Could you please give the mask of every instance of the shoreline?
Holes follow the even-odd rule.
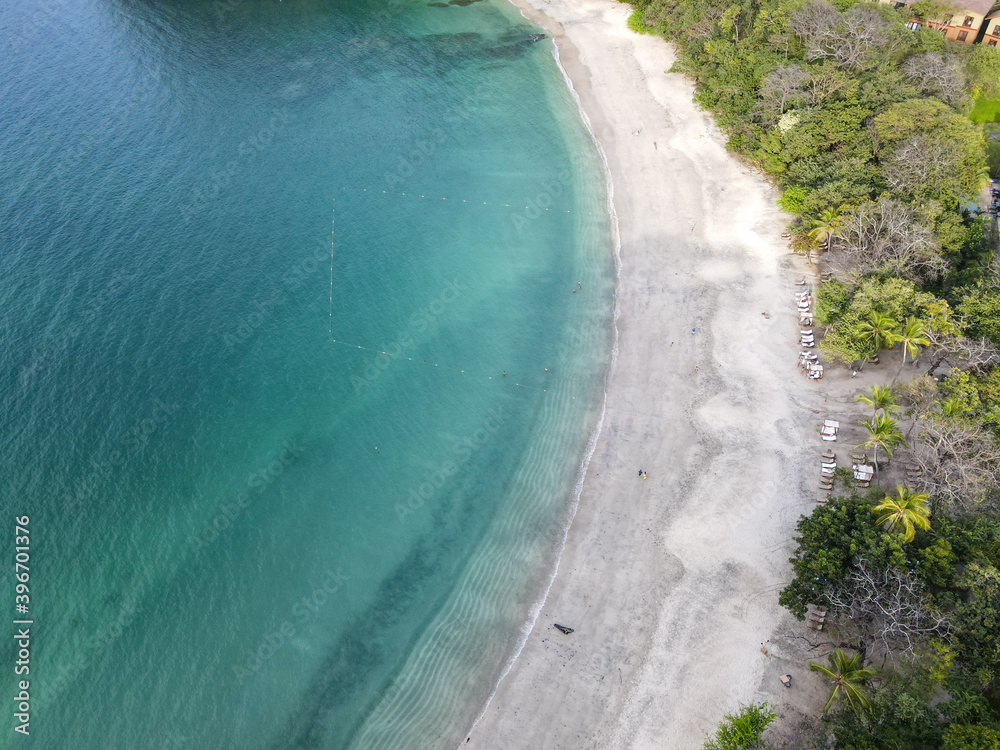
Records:
[[[660,37],[633,34],[625,24],[631,8],[610,0],[510,0],[520,13],[554,39],[553,53],[604,163],[615,246],[614,332],[601,414],[581,465],[581,485],[548,586],[525,625],[527,632],[461,747],[658,747],[668,738],[673,748],[700,747],[706,734],[739,702],[768,699],[787,718],[803,711],[813,691],[787,693],[775,677],[790,666],[763,646],[795,622],[775,601],[787,574],[795,522],[814,505],[799,454],[811,434],[803,403],[818,403],[817,392],[795,376],[797,319],[792,306],[793,272],[801,266],[779,239],[787,221],[774,205],[776,191],[729,155],[710,115],[695,108],[690,82],[668,73],[673,51]],[[716,374],[729,357],[715,329],[730,328],[753,371]],[[701,424],[706,418],[740,434],[748,450],[735,464],[725,449],[726,437]],[[731,180],[737,199],[753,203],[734,223],[718,215]],[[719,484],[729,486],[732,501],[707,510],[697,502],[702,495],[719,496]],[[687,237],[676,217],[657,210],[664,202],[686,210]],[[695,469],[704,462],[724,469],[707,484]],[[748,467],[755,459],[787,479],[783,488],[765,472]],[[652,481],[639,481],[630,462],[635,454],[640,468],[652,467]],[[727,525],[715,539],[697,528],[707,521]],[[754,302],[733,307],[719,298],[728,291]],[[684,164],[692,147],[705,158],[697,166]],[[557,621],[577,629],[564,637],[551,627]],[[652,159],[672,163],[665,169],[649,165]]]

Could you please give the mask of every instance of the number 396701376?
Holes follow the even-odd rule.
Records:
[[[26,611],[27,606],[30,602],[28,585],[30,576],[29,561],[30,543],[29,516],[15,517],[16,524],[15,547],[16,556],[15,561],[15,574],[17,579],[15,600],[17,605],[22,605],[25,609],[23,610],[19,607],[19,611]]]

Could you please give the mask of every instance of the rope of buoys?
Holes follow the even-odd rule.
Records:
[[[337,199],[333,198],[333,209],[330,216],[330,338],[333,338],[333,239],[336,234],[337,222]]]

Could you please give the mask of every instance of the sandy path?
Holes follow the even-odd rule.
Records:
[[[803,269],[780,238],[786,220],[775,207],[775,191],[729,156],[711,119],[693,105],[691,85],[677,74],[667,74],[674,56],[662,39],[632,34],[625,26],[629,8],[611,0],[518,0],[525,12],[556,36],[562,60],[610,163],[622,243],[618,363],[610,375],[607,415],[555,581],[526,645],[463,748],[697,748],[724,713],[743,701],[767,698],[788,714],[815,691],[800,659],[783,659],[777,642],[763,656],[760,645],[777,629],[788,632],[792,618],[777,606],[777,591],[786,579],[796,518],[814,505],[819,464],[805,459],[821,449],[814,427],[825,406],[817,388],[798,373],[793,275]],[[786,692],[776,677],[791,670],[799,688]],[[554,621],[577,628],[570,637],[553,630]],[[636,476],[640,466],[650,474],[645,482]]]

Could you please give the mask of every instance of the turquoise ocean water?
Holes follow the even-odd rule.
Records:
[[[0,745],[53,749],[238,748],[449,748],[460,742],[511,657],[561,541],[586,445],[597,422],[610,339],[613,270],[602,166],[546,41],[529,43],[533,28],[500,0],[462,6],[371,0],[100,0],[29,1],[0,7],[0,300],[0,467],[5,609],[14,619],[14,517],[30,515],[31,738],[18,737],[8,709]],[[16,648],[8,636],[0,653],[4,700],[14,702]]]

